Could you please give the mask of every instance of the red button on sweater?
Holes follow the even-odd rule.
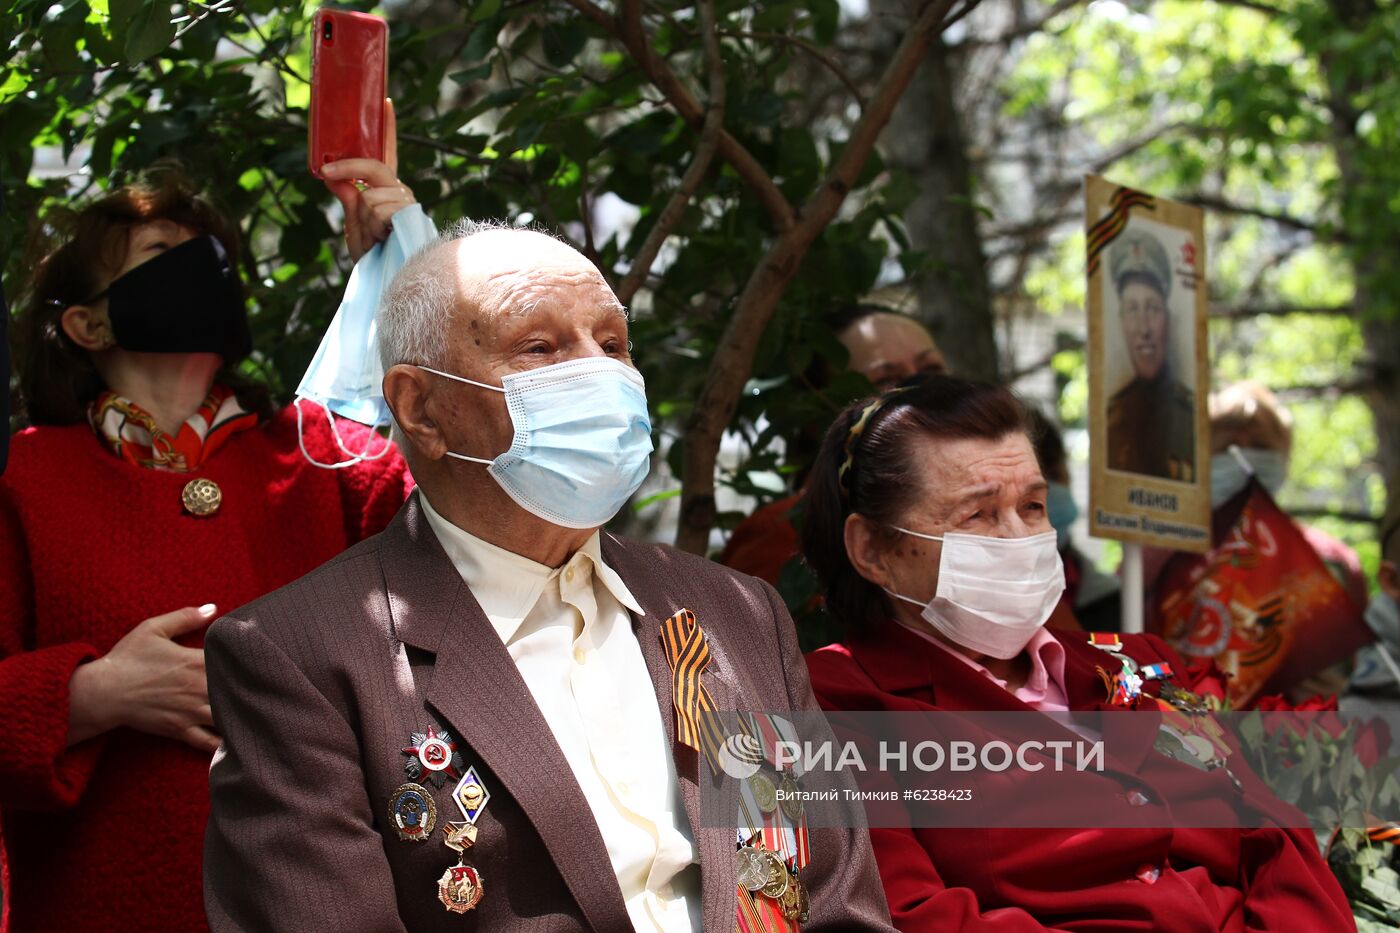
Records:
[[[206,819],[208,756],[176,742],[122,728],[65,751],[69,681],[76,664],[107,651],[141,620],[180,608],[214,602],[222,614],[301,576],[356,542],[384,528],[413,484],[397,451],[375,462],[333,472],[308,465],[297,446],[295,411],[288,408],[262,427],[240,433],[195,473],[180,474],[133,467],[112,455],[85,425],[31,429],[13,438],[10,463],[0,485],[0,805],[7,877],[3,931],[70,930],[105,931],[196,930],[205,928],[201,883],[202,846]],[[223,490],[222,508],[213,516],[197,518],[183,512],[180,492],[193,476],[210,478]],[[342,460],[320,413],[307,406],[307,448],[322,462]],[[340,421],[347,449],[362,449],[365,429]],[[316,774],[310,773],[289,794],[316,793]],[[288,825],[287,833],[314,832],[316,827]],[[181,640],[198,647],[201,637]]]

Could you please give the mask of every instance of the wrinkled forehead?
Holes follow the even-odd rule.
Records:
[[[621,306],[597,268],[573,248],[549,236],[531,231],[495,230],[474,235],[457,242],[455,259],[458,285],[463,295],[482,312],[515,315],[553,301],[583,302],[587,305],[621,313]]]
[[[989,488],[1018,490],[1043,484],[1043,476],[1032,445],[1027,434],[1020,430],[1010,432],[999,438],[943,438],[927,435],[919,439],[917,461],[924,465],[923,475],[926,490],[930,495],[951,500],[962,498],[976,491],[986,492]]]

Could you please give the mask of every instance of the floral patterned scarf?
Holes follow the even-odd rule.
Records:
[[[233,391],[226,386],[215,384],[206,398],[193,415],[172,435],[162,430],[150,414],[129,400],[109,391],[101,393],[90,408],[90,421],[99,438],[107,444],[117,456],[137,466],[181,472],[192,472],[216,452],[231,436],[258,424],[258,415],[242,407]]]

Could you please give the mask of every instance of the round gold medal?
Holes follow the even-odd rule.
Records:
[[[746,846],[737,850],[736,855],[737,882],[750,892],[760,891],[768,881],[768,867],[759,850]]]
[[[787,888],[779,899],[779,905],[785,920],[796,921],[799,915],[799,884],[794,877],[790,882]]]
[[[803,812],[803,805],[798,796],[800,790],[795,780],[789,774],[783,774],[779,787],[783,795],[780,804],[785,815],[791,820],[795,822],[801,819]]]
[[[776,900],[782,898],[790,884],[790,876],[782,860],[773,852],[766,850],[761,850],[761,857],[764,861],[767,874],[767,878],[761,890],[764,895]]]
[[[794,885],[797,890],[798,906],[798,914],[797,919],[800,924],[806,924],[810,918],[810,901],[808,892],[805,885],[801,882],[800,878],[795,876],[794,879]]]
[[[747,778],[747,782],[757,806],[765,813],[771,813],[778,807],[777,793],[771,780],[765,775],[761,773],[756,773]]]
[[[215,514],[220,508],[222,501],[221,488],[214,482],[206,478],[197,478],[187,483],[182,490],[181,499],[186,510],[192,515],[198,517],[205,517]]]

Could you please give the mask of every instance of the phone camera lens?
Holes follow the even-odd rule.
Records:
[[[329,42],[332,40],[332,24],[330,21],[326,21],[323,26],[323,37],[324,41]]]

